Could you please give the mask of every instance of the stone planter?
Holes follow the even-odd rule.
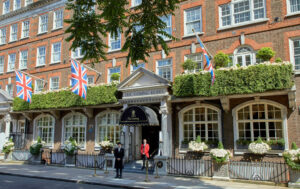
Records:
[[[41,153],[37,154],[39,155],[32,155],[30,159],[29,158],[30,163],[37,164],[41,164]]]
[[[8,153],[5,153],[4,158],[5,161],[11,161],[12,159],[12,152]]]
[[[114,170],[115,159],[114,154],[110,153],[106,153],[104,156],[105,160],[105,164],[104,169],[107,170]]]
[[[284,150],[284,146],[278,145],[270,145],[271,149],[274,150]]]
[[[300,170],[294,170],[290,168],[289,167],[290,180],[288,184],[289,187],[296,188],[300,188]]]
[[[214,179],[225,180],[229,180],[229,167],[228,163],[216,163],[214,160],[213,163],[213,177]]]
[[[75,155],[66,155],[65,164],[65,166],[75,166]]]
[[[248,145],[238,144],[237,146],[237,150],[238,149],[248,150]]]

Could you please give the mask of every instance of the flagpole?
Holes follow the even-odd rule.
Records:
[[[101,77],[102,73],[88,66],[83,63],[80,64],[88,69],[93,71],[97,73],[98,73]]]
[[[204,47],[206,51],[209,55],[209,56],[213,58],[213,56],[212,55],[206,47],[205,45],[198,35],[197,31],[196,33],[194,29],[192,29],[192,30],[196,36],[198,36],[202,43],[202,44]]]
[[[30,74],[22,71],[20,70],[15,69],[15,71],[18,71],[24,74],[37,79],[38,80],[42,80],[44,82],[48,82],[46,81],[45,80]]]

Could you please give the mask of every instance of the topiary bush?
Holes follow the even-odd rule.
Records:
[[[258,52],[257,51],[256,58],[263,60],[261,61],[270,61],[272,57],[276,56],[275,55],[275,51],[271,50],[273,49],[269,47],[265,47],[261,48]]]
[[[190,73],[194,71],[197,67],[197,63],[194,61],[190,59],[188,59],[182,64],[182,68],[186,71]]]
[[[281,58],[276,58],[275,62],[278,63],[279,63],[283,62]]]
[[[118,73],[113,73],[111,76],[111,80],[114,81],[119,81],[120,77],[120,74]]]
[[[228,65],[230,62],[231,61],[228,55],[222,52],[220,52],[214,56],[214,61],[216,68],[223,67],[229,66]]]

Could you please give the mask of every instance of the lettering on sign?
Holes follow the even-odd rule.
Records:
[[[142,96],[152,95],[163,94],[167,91],[164,89],[154,89],[152,90],[143,90],[130,92],[126,92],[124,93],[124,97]]]

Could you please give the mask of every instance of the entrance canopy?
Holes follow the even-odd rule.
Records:
[[[127,108],[126,108],[124,112],[122,113],[121,118],[119,123],[120,125],[133,126],[159,126],[159,122],[157,116],[157,115],[154,110],[148,107],[144,106],[131,106]]]

